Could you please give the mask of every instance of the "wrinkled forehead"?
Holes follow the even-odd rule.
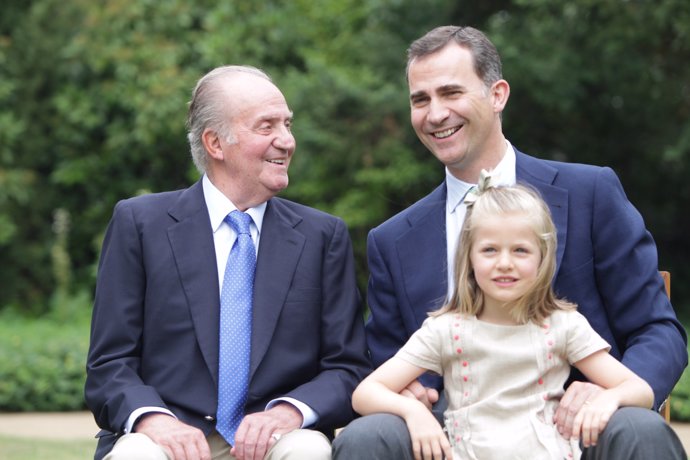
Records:
[[[420,92],[433,92],[446,86],[458,86],[472,88],[476,86],[485,86],[481,78],[477,75],[472,54],[470,50],[456,44],[449,44],[435,52],[414,58],[408,66],[407,78],[410,94]]]
[[[241,74],[228,79],[223,84],[223,91],[227,101],[227,106],[231,117],[251,115],[252,117],[271,118],[292,118],[292,113],[282,92],[270,81],[262,77],[250,74]]]

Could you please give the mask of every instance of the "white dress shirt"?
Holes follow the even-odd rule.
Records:
[[[460,233],[466,214],[467,208],[463,201],[470,188],[476,185],[464,182],[454,177],[446,167],[446,182],[447,188],[446,211],[447,262],[448,289],[447,300],[451,298],[455,283],[454,263],[456,250]],[[506,150],[503,157],[499,163],[491,172],[493,185],[514,185],[516,181],[516,157],[512,146],[506,139]]]

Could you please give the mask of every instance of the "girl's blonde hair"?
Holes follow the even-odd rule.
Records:
[[[547,206],[537,192],[523,185],[493,187],[489,185],[490,177],[483,171],[478,190],[466,200],[468,207],[466,216],[461,231],[455,258],[454,268],[456,276],[456,283],[450,300],[440,309],[430,314],[435,316],[448,312],[457,312],[468,315],[478,315],[483,308],[484,296],[476,281],[470,260],[470,254],[474,243],[476,231],[484,217],[517,213],[524,214],[537,239],[542,256],[533,288],[516,301],[509,312],[520,325],[531,321],[540,325],[553,311],[575,309],[575,305],[563,299],[557,299],[550,284],[555,273],[557,244],[556,229]]]

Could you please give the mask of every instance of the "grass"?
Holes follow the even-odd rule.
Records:
[[[56,460],[81,460],[93,458],[96,444],[95,440],[74,441],[48,440],[15,437],[11,437],[0,435],[0,458],[4,460],[43,460],[47,459]]]

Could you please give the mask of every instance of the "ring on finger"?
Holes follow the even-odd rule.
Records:
[[[276,432],[272,433],[271,438],[275,440],[276,442],[280,440],[282,436],[280,433],[274,433]]]

